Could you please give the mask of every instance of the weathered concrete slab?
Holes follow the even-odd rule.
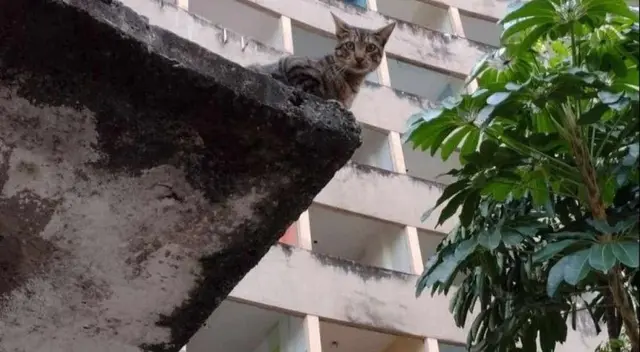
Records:
[[[117,2],[104,0],[0,0],[0,351],[50,352],[87,351],[178,351],[247,272],[254,267],[289,224],[294,221],[360,144],[359,128],[351,114],[248,71],[192,43],[145,22],[144,18]]]

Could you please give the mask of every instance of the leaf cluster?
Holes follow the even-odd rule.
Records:
[[[474,308],[480,312],[473,317],[467,343],[471,351],[537,351],[551,351],[567,337],[567,320],[575,330],[579,314],[588,314],[596,329],[606,317],[607,302],[602,294],[607,272],[615,267],[622,270],[629,300],[638,304],[639,255],[638,228],[640,189],[638,170],[640,129],[638,73],[639,51],[638,15],[621,0],[532,0],[513,7],[502,20],[501,48],[483,57],[474,68],[467,81],[477,80],[478,88],[475,92],[445,99],[438,107],[412,116],[405,137],[414,147],[446,160],[457,152],[461,166],[448,172],[456,181],[445,188],[435,207],[426,212],[423,219],[439,209],[438,225],[459,213],[459,224],[438,247],[436,254],[429,259],[417,285],[417,295],[431,287],[431,294],[446,294],[455,286],[450,308],[458,326],[465,326]],[[608,221],[595,220],[591,215],[589,204],[594,185],[602,192]],[[591,166],[597,171],[593,180],[585,181],[584,170]],[[602,233],[610,237],[602,242]]]

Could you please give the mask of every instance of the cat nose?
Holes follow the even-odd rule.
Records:
[[[358,64],[360,64],[364,61],[364,57],[356,57],[355,59]]]

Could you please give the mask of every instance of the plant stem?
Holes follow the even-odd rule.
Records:
[[[575,66],[579,61],[577,50],[576,40],[575,35],[574,27],[572,26],[570,31],[571,39],[571,44],[572,60],[572,64]]]
[[[600,189],[597,180],[597,175],[588,148],[585,143],[580,129],[573,126],[569,131],[571,137],[570,142],[572,153],[581,175],[587,191],[588,204],[594,219],[606,222],[607,218],[606,210]],[[640,348],[640,332],[639,327],[632,304],[628,299],[624,287],[619,267],[616,267],[607,274],[608,285],[616,308],[622,318],[631,343],[634,349]],[[612,241],[612,234],[608,233],[602,233],[599,237],[600,241],[605,243]]]

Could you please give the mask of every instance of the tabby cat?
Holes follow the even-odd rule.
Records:
[[[373,30],[352,26],[338,18],[335,14],[331,13],[335,24],[335,33],[337,40],[337,45],[332,53],[320,58],[312,58],[296,56],[287,56],[274,63],[265,65],[252,65],[247,67],[258,72],[269,75],[285,84],[292,86],[330,101],[336,101],[344,108],[350,108],[367,74],[376,70],[380,63],[386,45],[395,27],[395,22],[381,28]]]

